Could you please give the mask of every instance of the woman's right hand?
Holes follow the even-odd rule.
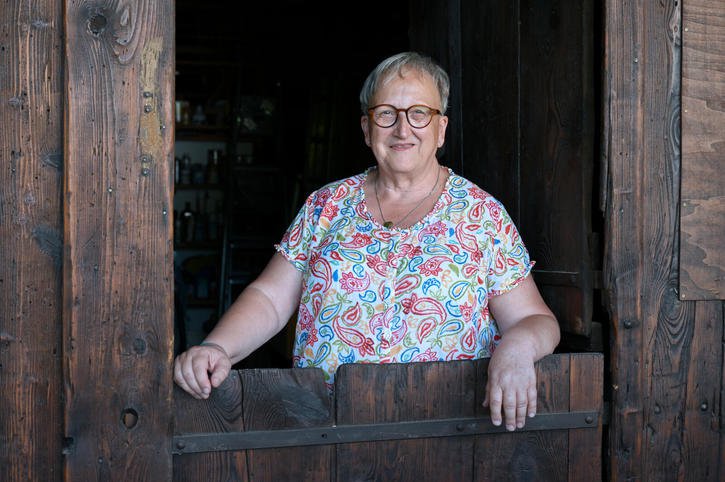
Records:
[[[205,399],[209,397],[212,388],[218,387],[228,376],[232,365],[230,358],[224,348],[216,344],[205,344],[197,346],[193,346],[176,357],[174,367],[174,381],[183,389],[197,399]]]

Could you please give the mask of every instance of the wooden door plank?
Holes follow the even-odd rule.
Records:
[[[332,401],[331,394],[324,382],[324,377],[321,369],[257,369],[240,371],[243,393],[242,397],[244,424],[245,430],[271,430],[287,428],[328,427],[333,423]],[[249,475],[249,480],[262,482],[273,481],[302,480],[310,482],[331,480],[334,450],[331,445],[288,448],[262,449],[247,451]]]
[[[461,174],[463,166],[461,152],[463,135],[462,122],[461,57],[461,4],[460,0],[419,0],[415,2],[409,2],[409,23],[408,34],[411,50],[419,51],[434,58],[448,72],[450,83],[450,93],[447,112],[448,122],[444,145],[438,156],[441,163]]]
[[[382,371],[378,365],[355,364],[341,365],[336,376],[337,425],[391,422],[473,416],[476,412],[474,405],[476,365],[472,362],[431,362],[385,365]],[[397,481],[446,480],[466,481],[472,479],[471,464],[473,437],[449,437],[441,439],[427,439],[345,444],[337,447],[337,480],[393,480]]]
[[[519,228],[539,272],[576,272],[576,286],[547,285],[543,276],[538,283],[542,295],[558,318],[563,331],[584,336],[590,336],[593,304],[590,245],[593,167],[593,123],[592,38],[591,1],[573,2],[554,0],[546,2],[520,2],[520,124],[521,162]]]
[[[65,436],[68,442],[65,459],[65,477],[71,480],[170,480],[172,464],[170,449],[172,406],[171,356],[173,351],[172,310],[172,235],[173,79],[174,45],[172,0],[145,1],[107,5],[65,2],[65,61],[65,177],[63,287],[64,311]]]
[[[502,480],[526,480],[549,481],[566,480],[568,468],[565,455],[568,450],[568,437],[566,429],[545,431],[504,433],[493,436],[477,436],[476,440],[474,464],[476,481]],[[565,412],[569,407],[569,355],[555,355],[543,358],[536,366],[538,394],[537,405],[537,413]],[[486,372],[480,364],[478,388],[485,387],[486,379]],[[482,401],[483,391],[479,391],[479,401]]]
[[[717,474],[724,460],[721,456],[723,434],[721,430],[722,422],[721,414],[723,401],[721,397],[722,383],[716,383],[723,378],[723,361],[725,354],[722,343],[716,343],[715,340],[724,340],[725,331],[722,301],[699,301],[695,303],[687,303],[695,309],[692,326],[692,333],[689,356],[687,356],[687,376],[685,384],[687,388],[684,411],[683,458],[681,476],[690,480],[708,481],[724,479]]]
[[[604,109],[608,135],[608,207],[605,221],[607,242],[604,276],[613,337],[611,360],[613,410],[609,431],[610,476],[614,481],[639,479],[668,480],[682,471],[683,408],[686,395],[685,373],[693,311],[679,302],[676,290],[678,279],[677,223],[679,198],[680,72],[679,54],[681,2],[672,0],[657,4],[608,2],[605,11],[605,91],[610,92],[609,103]]]
[[[463,116],[463,174],[501,200],[518,227],[533,259],[537,261],[535,277],[545,299],[557,316],[564,332],[590,337],[593,306],[592,254],[590,250],[593,168],[593,131],[592,0],[571,4],[559,1],[543,2],[461,2]],[[570,286],[547,282],[555,273],[571,273],[575,284]]]
[[[573,429],[569,431],[568,473],[568,481],[575,482],[585,480],[594,482],[602,479],[602,430],[604,373],[603,354],[570,354],[570,396],[569,411],[598,411],[600,415],[596,429],[591,428]]]
[[[725,222],[725,174],[723,170],[725,155],[725,70],[725,1],[689,0],[682,6],[682,161],[680,257],[680,299],[725,299]]]
[[[519,26],[519,1],[503,2],[481,2],[465,1],[461,7],[462,89],[461,97],[462,109],[462,124],[465,140],[462,147],[463,164],[461,173],[500,200],[507,208],[515,221],[519,221],[519,171],[520,167],[518,102],[519,77],[518,72]]]
[[[174,434],[205,433],[218,433],[244,431],[244,421],[242,415],[242,384],[238,371],[232,371],[227,379],[218,388],[213,390],[208,400],[196,400],[177,386],[174,390]],[[203,480],[233,482],[247,482],[247,462],[245,452],[219,451],[214,452],[187,454],[173,457],[173,480],[179,482],[186,481],[191,482]]]
[[[42,0],[35,2],[5,2],[0,11],[0,125],[0,283],[0,428],[0,481],[59,480],[62,474],[61,327],[62,290],[61,285],[62,239],[62,55],[62,1]]]

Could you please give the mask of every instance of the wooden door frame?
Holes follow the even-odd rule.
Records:
[[[173,350],[173,256],[172,233],[174,62],[174,0],[116,4],[116,8],[65,1],[65,82],[63,307],[64,437],[64,476],[71,480],[171,480],[170,438],[173,422],[171,413],[172,383],[170,367]]]

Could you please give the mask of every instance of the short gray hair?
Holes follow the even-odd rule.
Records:
[[[434,81],[440,97],[442,114],[446,112],[447,108],[450,85],[449,77],[445,70],[430,57],[414,52],[404,52],[389,57],[381,62],[368,76],[364,83],[360,93],[360,101],[362,113],[366,115],[371,100],[377,90],[395,74],[402,75],[405,68],[430,75]]]

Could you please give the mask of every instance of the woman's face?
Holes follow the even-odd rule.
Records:
[[[427,166],[431,162],[436,163],[435,153],[437,149],[443,145],[448,118],[442,115],[434,115],[429,125],[423,128],[414,128],[409,124],[404,112],[399,112],[397,121],[393,126],[386,128],[379,127],[366,115],[362,117],[361,122],[366,144],[371,148],[378,162],[392,172],[408,173]],[[427,74],[410,70],[404,71],[402,77],[396,73],[381,86],[371,101],[371,106],[382,104],[389,104],[397,108],[406,109],[413,105],[424,105],[441,110],[441,102],[433,79]]]

